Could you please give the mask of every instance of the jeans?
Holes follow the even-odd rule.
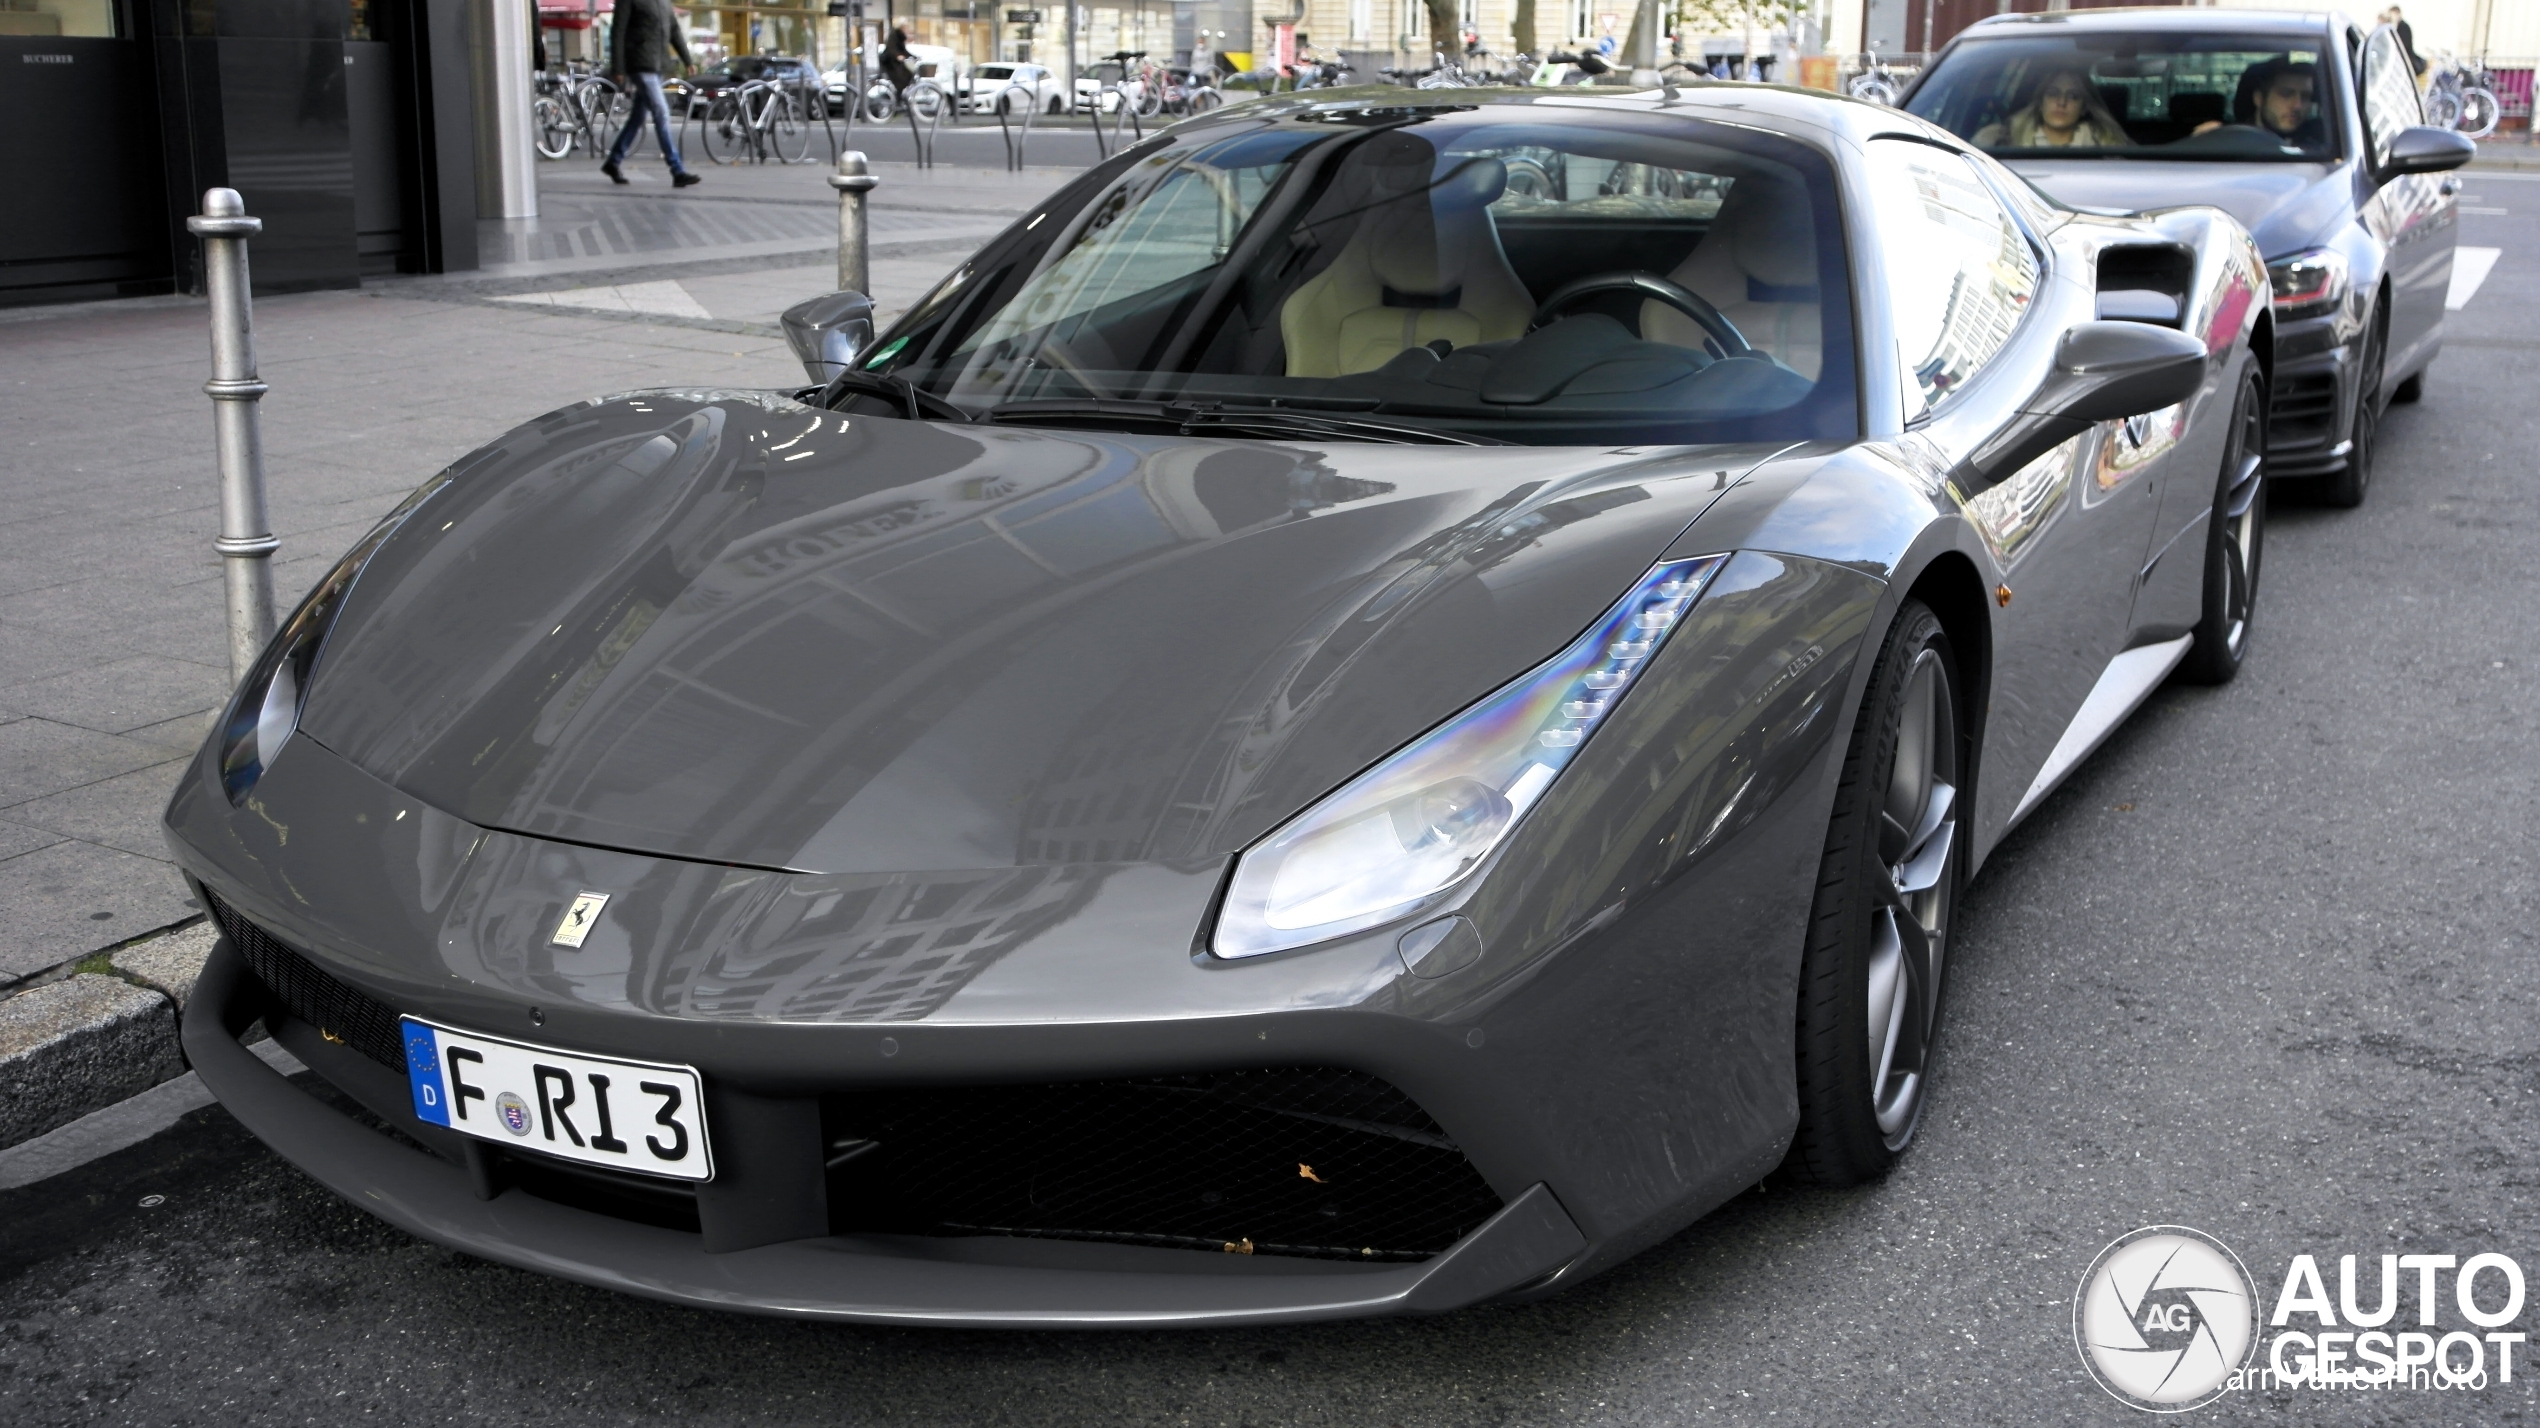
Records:
[[[635,74],[633,78],[640,82],[640,93],[636,96],[627,121],[613,144],[609,157],[611,164],[622,163],[636,141],[647,118],[652,119],[667,165],[674,174],[685,173],[660,75],[648,71]]]

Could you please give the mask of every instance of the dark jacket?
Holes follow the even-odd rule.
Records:
[[[610,40],[610,69],[613,74],[662,73],[670,71],[669,58],[673,52],[683,64],[694,65],[679,22],[667,0],[617,0]]]

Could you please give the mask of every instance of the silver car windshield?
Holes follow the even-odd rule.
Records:
[[[1907,100],[1905,108],[1998,155],[2213,161],[2297,162],[2337,157],[2336,84],[2319,51],[2265,35],[2221,33],[2082,33],[1964,41],[1949,50]]]
[[[1858,431],[1848,271],[1827,160],[1791,139],[1677,116],[1503,103],[1273,113],[1174,132],[1101,166],[955,273],[887,335],[865,370],[902,379],[980,419],[1146,427],[1194,412],[1315,412],[1341,429],[1429,431],[1448,439],[1549,444],[1848,438]]]

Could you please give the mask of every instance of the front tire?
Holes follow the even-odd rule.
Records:
[[[1940,994],[1962,866],[1958,800],[1963,750],[1955,656],[1938,618],[1922,602],[1908,599],[1878,655],[1836,792],[1801,971],[1797,1027],[1799,1124],[1788,1159],[1802,1176],[1824,1186],[1850,1186],[1892,1168],[1918,1128],[1936,1050]]]
[[[2247,648],[2263,554],[2266,501],[2265,455],[2266,387],[2254,367],[2242,377],[2206,537],[2203,606],[2190,651],[2180,667],[2180,678],[2196,685],[2222,685],[2235,677]]]
[[[2369,330],[2362,359],[2358,365],[2358,391],[2355,413],[2350,431],[2350,450],[2344,468],[2320,481],[2320,496],[2326,505],[2350,510],[2364,504],[2373,474],[2381,409],[2385,336],[2383,320],[2376,315]]]

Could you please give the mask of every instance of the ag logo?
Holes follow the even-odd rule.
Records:
[[[2210,1236],[2186,1227],[2156,1226],[2136,1230],[2103,1250],[2083,1277],[2075,1302],[2074,1333],[2082,1360],[2098,1383],[2119,1400],[2148,1411],[2173,1412],[2199,1407],[2222,1393],[2232,1374],[2248,1360],[2256,1344],[2257,1304],[2248,1276],[2236,1256]]]

